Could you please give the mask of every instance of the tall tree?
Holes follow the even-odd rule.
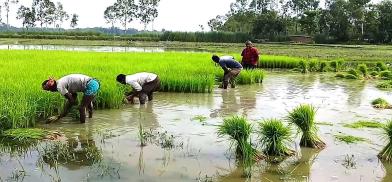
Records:
[[[212,31],[217,31],[222,29],[222,27],[224,24],[226,20],[226,16],[217,15],[216,17],[208,21],[208,23],[207,23],[211,30]]]
[[[71,27],[74,28],[78,25],[79,17],[77,14],[73,14],[72,17],[70,24]]]
[[[34,27],[35,25],[35,12],[31,9],[22,5],[18,10],[17,13],[17,19],[22,19],[23,23],[22,21],[23,28],[24,26],[27,30],[31,27]]]
[[[49,0],[33,0],[32,8],[35,13],[36,22],[37,21],[38,21],[41,28],[42,28],[44,24],[46,25],[51,24],[54,22],[55,10],[55,4]]]
[[[379,21],[380,22],[379,29],[381,36],[380,35],[381,42],[386,43],[391,43],[392,41],[392,1],[388,0],[384,0],[378,5]]]
[[[116,11],[116,16],[120,21],[122,24],[124,28],[124,31],[126,34],[127,30],[127,23],[129,23],[133,21],[133,20],[137,18],[137,13],[138,7],[135,3],[134,0],[117,0],[115,4],[114,4]]]
[[[109,6],[109,8],[108,6],[104,12],[104,18],[106,21],[106,23],[110,23],[111,25],[112,31],[114,27],[114,23],[115,24],[117,20],[116,19],[116,11],[115,6]]]
[[[158,15],[158,11],[157,8],[160,0],[139,0],[139,5],[138,7],[139,11],[137,16],[144,25],[144,30],[146,30],[148,24],[154,20]]]
[[[66,22],[69,18],[69,16],[66,11],[65,11],[61,2],[57,2],[57,7],[55,8],[54,25],[57,28],[61,28],[62,25],[65,20]]]
[[[11,4],[16,4],[20,2],[17,0],[5,0],[3,4],[3,5],[5,9],[6,17],[6,23],[8,28],[10,26],[9,21],[9,16],[10,8]]]

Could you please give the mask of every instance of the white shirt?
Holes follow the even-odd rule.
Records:
[[[156,79],[157,77],[157,75],[152,73],[142,72],[141,73],[137,73],[132,75],[127,75],[125,81],[127,84],[131,85],[131,87],[137,91],[141,91],[142,90],[142,86],[146,83],[150,82]]]
[[[56,81],[57,85],[57,90],[63,95],[67,94],[68,93],[72,93],[81,92],[85,91],[87,83],[93,78],[90,77],[85,75],[79,74],[72,74],[65,76]]]

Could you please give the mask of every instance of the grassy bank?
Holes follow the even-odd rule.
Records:
[[[0,129],[26,127],[34,125],[35,121],[40,118],[44,118],[60,111],[64,99],[58,94],[47,93],[41,90],[41,82],[51,76],[57,78],[72,73],[82,73],[99,79],[102,85],[95,104],[99,108],[116,108],[120,106],[125,88],[117,84],[115,80],[116,76],[120,73],[131,74],[144,71],[157,73],[160,76],[162,84],[162,91],[177,92],[210,92],[213,88],[215,83],[223,76],[223,72],[220,67],[215,66],[211,60],[210,54],[204,53],[181,53],[177,52],[163,53],[106,53],[84,52],[50,51],[6,51],[4,50],[0,52],[0,71],[2,75],[0,78]],[[264,76],[264,72],[260,69],[255,71],[243,71],[238,78],[238,83],[243,84],[261,82]]]

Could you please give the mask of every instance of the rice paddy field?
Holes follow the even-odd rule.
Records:
[[[240,56],[234,47],[219,51],[219,46],[212,50],[206,49],[201,52],[191,51],[150,51],[134,52],[81,50],[77,51],[47,50],[0,50],[0,181],[196,181],[226,181],[230,182],[253,181],[392,181],[392,127],[390,106],[392,90],[377,88],[379,83],[390,84],[388,59],[358,60],[342,58],[310,57],[280,54],[262,55],[259,67],[267,69],[243,70],[237,79],[237,87],[224,90],[218,88],[224,72],[211,61],[211,54],[216,51],[220,55],[229,54],[240,60]],[[94,103],[96,110],[93,118],[89,118],[85,124],[81,124],[71,115],[53,124],[42,124],[47,117],[59,113],[65,100],[60,94],[46,92],[41,89],[41,83],[50,76],[57,78],[70,73],[81,73],[97,78],[102,86]],[[117,84],[115,80],[118,73],[130,74],[143,71],[153,72],[161,76],[162,90],[154,95],[154,100],[144,105],[123,103],[124,93],[131,88]],[[356,79],[344,79],[350,74],[355,74]],[[28,131],[19,128],[33,127]],[[343,78],[337,77],[337,73],[342,74]]]

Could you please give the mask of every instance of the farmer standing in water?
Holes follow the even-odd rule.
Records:
[[[241,54],[242,58],[242,65],[244,68],[245,69],[253,69],[257,67],[259,60],[259,52],[253,45],[251,41],[246,41],[245,43],[246,47],[242,52]]]
[[[134,101],[134,97],[138,97],[139,99],[140,104],[145,104],[147,97],[149,101],[153,100],[153,92],[159,91],[160,87],[160,81],[159,77],[155,74],[154,73],[140,72],[142,73],[138,73],[131,75],[119,74],[116,79],[119,83],[123,84],[127,84],[131,86],[133,90],[130,94],[126,96],[126,99],[132,103],[133,105]]]
[[[217,55],[213,55],[212,58],[212,60],[216,63],[218,63],[224,71],[224,76],[222,86],[221,84],[220,88],[227,89],[227,87],[229,83],[231,84],[231,88],[235,88],[235,79],[240,73],[243,68],[241,64],[236,61],[233,56],[224,56],[218,57]]]
[[[79,105],[80,121],[81,123],[85,123],[86,117],[86,108],[89,114],[88,118],[92,118],[93,112],[93,106],[92,102],[100,87],[99,82],[95,79],[91,77],[85,75],[79,74],[72,74],[65,76],[56,81],[54,78],[50,78],[42,83],[42,89],[48,91],[54,92],[58,92],[62,95],[67,99],[63,110],[59,116],[53,116],[48,119],[48,123],[59,120],[67,115],[69,111],[72,106],[77,105],[77,92],[83,92],[83,97],[80,106]]]

